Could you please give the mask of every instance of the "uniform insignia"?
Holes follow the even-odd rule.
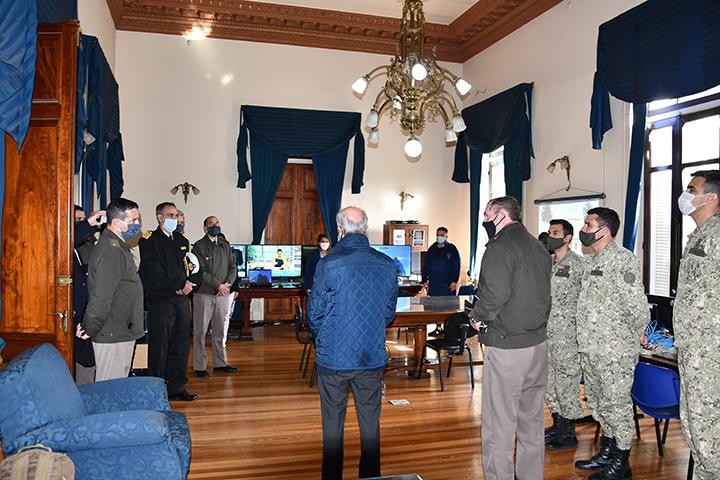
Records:
[[[603,276],[603,271],[598,269],[594,269],[596,270],[592,270],[590,273],[591,276]]]
[[[154,231],[153,230],[149,230],[144,233],[143,233],[142,237],[145,239],[149,239],[152,235]]]
[[[706,257],[706,253],[702,247],[701,246],[697,246],[689,249],[688,253],[697,256],[702,257]]]
[[[634,273],[628,272],[629,273],[625,273],[623,277],[624,282],[630,285],[633,285],[636,279],[636,277]]]
[[[555,276],[569,278],[570,276],[570,267],[568,266],[564,266],[566,267],[558,268],[556,273]]]

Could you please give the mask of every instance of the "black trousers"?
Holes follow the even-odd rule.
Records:
[[[189,306],[187,297],[179,297],[170,299],[148,299],[147,303],[149,340],[148,345],[148,361],[149,375],[166,379],[168,396],[183,392],[186,380],[186,370],[188,362],[189,344]]]
[[[343,439],[345,418],[349,389],[352,389],[360,432],[361,454],[359,468],[359,478],[365,478],[381,476],[380,451],[380,421],[382,398],[382,383],[383,369],[357,371],[343,371],[332,374],[320,374],[317,378],[321,404],[323,435],[323,453],[322,480],[341,480],[343,471]]]

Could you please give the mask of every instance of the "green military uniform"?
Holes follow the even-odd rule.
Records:
[[[699,480],[720,479],[720,215],[714,215],[690,235],[680,266],[677,294],[674,307],[674,329],[681,383],[681,421],[683,433],[696,462],[695,473]]]
[[[577,337],[588,405],[594,418],[602,425],[605,436],[614,438],[620,450],[630,450],[632,441],[633,417],[632,400],[630,394],[640,347],[640,337],[649,320],[649,311],[642,281],[640,263],[633,253],[612,242],[601,252],[587,257],[578,301],[577,316]]]
[[[560,261],[553,264],[551,283],[552,307],[547,326],[549,361],[549,371],[545,399],[551,412],[568,419],[581,419],[584,414],[580,401],[580,379],[582,373],[577,342],[576,314],[578,297],[580,292],[584,261],[582,256],[570,251]]]

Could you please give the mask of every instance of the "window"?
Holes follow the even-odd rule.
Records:
[[[701,94],[670,100],[662,100],[650,103],[647,132],[644,189],[644,272],[646,289],[650,295],[675,296],[680,258],[687,242],[687,237],[696,227],[691,217],[682,216],[677,207],[677,198],[687,185],[696,171],[720,168],[720,108],[714,105],[720,86]]]
[[[475,261],[475,265],[471,267],[472,269],[470,278],[476,279],[479,275],[481,260],[485,249],[485,245],[488,241],[487,234],[482,226],[484,209],[490,199],[500,197],[505,195],[504,163],[504,146],[488,154],[484,154],[482,160],[483,167],[488,166],[482,169],[480,187],[480,215],[478,227],[478,240]]]

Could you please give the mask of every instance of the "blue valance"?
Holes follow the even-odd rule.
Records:
[[[39,23],[62,23],[68,20],[73,20],[78,19],[78,13],[77,0],[37,0],[37,18]]]
[[[468,128],[459,137],[455,152],[455,163],[452,180],[459,183],[470,183],[471,194],[470,223],[471,230],[470,249],[470,266],[474,266],[477,243],[480,206],[479,195],[481,163],[482,154],[494,151],[504,145],[504,163],[506,194],[515,197],[522,205],[522,183],[530,178],[533,153],[531,129],[531,112],[533,83],[523,83],[479,103],[463,109],[462,116]],[[471,155],[468,160],[468,147]]]
[[[593,148],[600,150],[604,134],[612,128],[609,93],[621,100],[634,103],[633,130],[626,201],[623,245],[631,250],[635,247],[638,213],[638,201],[642,175],[647,103],[654,100],[680,97],[701,92],[720,85],[720,2],[716,0],[649,0],[598,27],[597,63],[592,97],[590,121]]]
[[[237,146],[238,188],[245,188],[248,180],[253,179],[253,243],[260,242],[288,157],[312,158],[325,227],[333,242],[336,238],[335,215],[340,205],[349,141],[354,138],[354,163],[352,181],[352,193],[360,193],[363,182],[365,155],[364,139],[361,129],[361,114],[354,112],[325,111],[253,106],[242,106],[241,111],[241,123]],[[252,175],[247,160],[248,139],[251,159]]]
[[[92,36],[81,35],[78,57],[76,126],[76,147],[75,172],[88,177],[83,183],[83,206],[88,210],[92,202],[92,185],[95,184],[99,195],[101,208],[105,208],[108,202],[107,193],[107,171],[110,176],[110,198],[120,197],[123,193],[122,162],[124,158],[119,123],[119,102],[118,85],[97,38]]]
[[[20,150],[29,128],[36,63],[37,47],[37,14],[35,0],[13,0],[11,1],[0,1],[0,228],[2,224],[2,216],[4,201],[5,173],[5,133],[9,134],[15,141]]]

